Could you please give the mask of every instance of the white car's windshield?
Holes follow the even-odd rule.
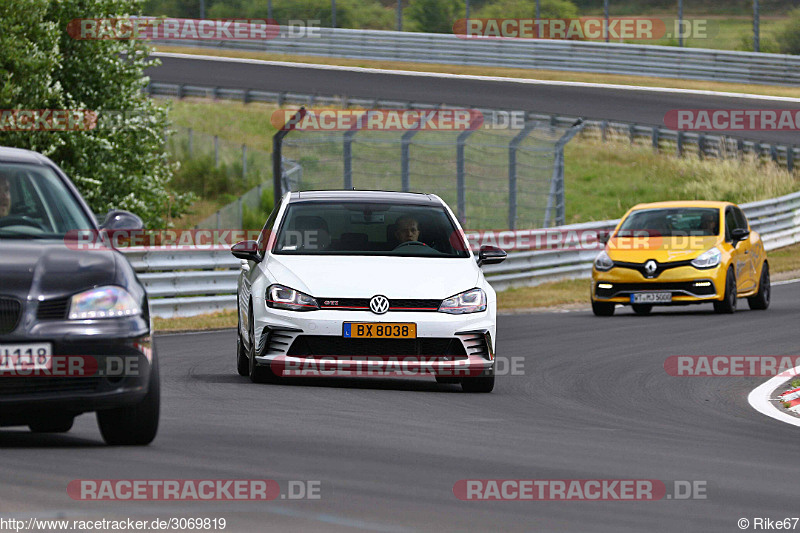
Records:
[[[720,210],[715,208],[658,208],[654,209],[643,209],[634,211],[625,219],[616,235],[618,237],[635,236],[640,232],[666,237],[673,236],[687,236],[691,235],[702,236],[718,235],[720,230],[719,226]]]
[[[52,169],[44,166],[25,164],[0,163],[0,238],[30,239],[39,238],[60,238],[72,230],[84,230],[93,226],[71,193]]]
[[[290,205],[279,230],[273,252],[278,254],[315,255],[396,255],[403,256],[464,258],[469,256],[461,236],[443,207],[385,203],[340,202],[309,202]]]

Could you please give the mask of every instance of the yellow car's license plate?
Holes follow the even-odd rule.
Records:
[[[416,324],[412,323],[355,323],[345,322],[343,325],[343,336],[346,338],[416,338]]]

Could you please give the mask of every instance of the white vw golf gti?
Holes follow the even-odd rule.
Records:
[[[285,376],[310,375],[356,376],[367,375],[434,375],[439,383],[459,383],[466,392],[490,392],[494,386],[496,296],[479,265],[501,262],[507,255],[498,248],[485,246],[475,258],[453,213],[437,195],[370,191],[316,191],[287,193],[271,213],[257,241],[243,241],[232,246],[232,254],[243,261],[238,287],[237,371],[257,382],[269,382]],[[303,374],[301,369],[318,369],[320,374]]]

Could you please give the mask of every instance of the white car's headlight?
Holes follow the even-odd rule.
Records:
[[[594,264],[595,268],[599,271],[607,271],[613,268],[614,264],[607,252],[604,250],[599,253],[595,259]]]
[[[690,262],[695,268],[711,268],[717,266],[721,261],[721,252],[717,247],[713,247]]]
[[[487,306],[487,301],[485,292],[481,288],[476,288],[461,293],[446,299],[442,302],[438,311],[451,314],[464,314],[485,311]]]
[[[267,288],[266,295],[266,302],[268,307],[272,308],[299,311],[308,311],[320,309],[317,301],[312,297],[299,291],[280,285],[275,284]]]
[[[85,319],[110,318],[139,315],[142,311],[140,306],[124,288],[117,286],[103,286],[76,294],[71,299],[68,315],[69,319]]]

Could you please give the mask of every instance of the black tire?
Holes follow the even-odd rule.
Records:
[[[640,315],[648,315],[651,313],[653,306],[652,304],[632,304],[632,307],[635,314]]]
[[[726,277],[726,284],[724,296],[724,300],[713,302],[715,312],[722,314],[733,314],[736,310],[737,302],[737,298],[736,294],[737,290],[736,285],[736,279],[733,267],[729,267]]]
[[[105,442],[110,445],[147,445],[155,438],[158,428],[160,405],[160,388],[159,365],[154,351],[147,395],[137,404],[120,408],[97,411],[97,419],[99,428]]]
[[[255,355],[256,357],[255,334],[252,309],[251,307],[248,322],[248,329],[249,345],[247,350],[248,356],[248,374],[252,383],[273,383],[277,382],[277,376],[274,374],[269,366],[261,366],[256,364]]]
[[[51,415],[53,416],[44,417],[29,424],[30,430],[35,433],[63,433],[67,432],[72,428],[74,421],[74,416],[70,415]]]
[[[771,290],[771,286],[769,270],[769,265],[765,262],[762,269],[759,285],[758,294],[748,298],[748,304],[750,309],[755,310],[765,310],[770,306]]]
[[[598,302],[592,299],[592,310],[595,316],[613,316],[615,311],[615,305],[617,304],[606,302]]]
[[[486,376],[462,378],[461,383],[462,391],[468,393],[489,393],[493,390],[495,382],[495,376],[493,375]]]
[[[249,376],[249,367],[248,354],[244,347],[239,326],[237,325],[237,334],[236,357],[237,362],[236,366],[238,374],[241,376]]]

